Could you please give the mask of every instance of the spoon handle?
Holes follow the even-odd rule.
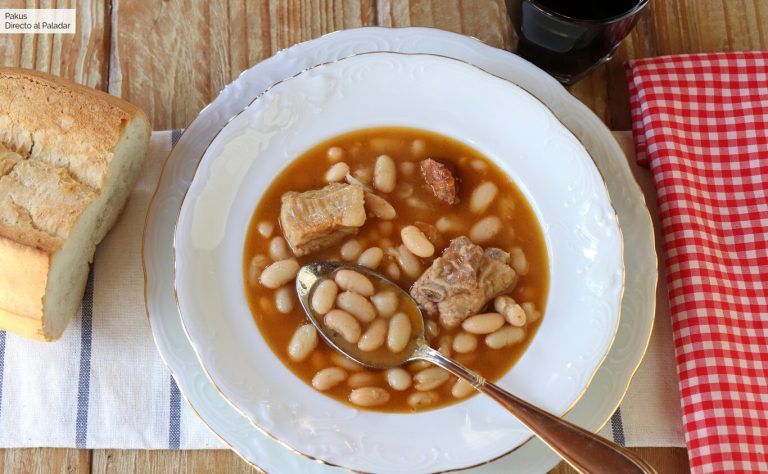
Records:
[[[514,415],[527,427],[579,472],[592,474],[635,473],[654,474],[656,470],[631,452],[614,443],[547,412],[515,396],[486,380],[481,376],[443,355],[426,345],[421,345],[414,354],[416,358],[427,360],[443,368],[470,383],[478,390],[490,396]]]

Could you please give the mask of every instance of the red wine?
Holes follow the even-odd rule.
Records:
[[[518,38],[517,53],[545,70],[566,84],[572,83],[612,56],[615,49],[636,23],[639,12],[648,0],[507,0],[508,11]]]
[[[640,2],[640,0],[534,0],[533,2],[546,10],[566,16],[571,18],[585,20],[603,20],[622,15],[636,7]]]

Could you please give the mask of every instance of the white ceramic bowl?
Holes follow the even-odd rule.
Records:
[[[610,347],[618,325],[623,276],[621,235],[603,180],[583,146],[537,99],[510,83],[457,60],[431,55],[375,53],[359,55],[310,69],[267,90],[224,128],[208,148],[182,205],[175,235],[175,284],[182,322],[205,370],[224,396],[259,428],[302,454],[356,470],[382,472],[428,472],[468,467],[502,455],[523,443],[531,435],[520,423],[489,399],[480,396],[450,407],[417,414],[384,414],[353,409],[314,391],[286,369],[265,342],[253,320],[245,299],[242,265],[243,244],[251,215],[271,179],[296,157],[319,142],[351,130],[379,126],[406,126],[427,129],[453,137],[483,152],[513,178],[532,204],[544,231],[550,262],[550,289],[545,318],[525,354],[499,382],[502,387],[554,413],[564,413],[580,398]]]

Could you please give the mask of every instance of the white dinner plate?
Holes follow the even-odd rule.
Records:
[[[615,344],[587,392],[567,418],[594,431],[604,424],[618,405],[646,349],[652,325],[656,279],[655,254],[650,221],[641,192],[632,177],[622,152],[608,130],[585,106],[574,99],[557,83],[535,67],[515,56],[466,37],[436,30],[417,28],[396,30],[365,28],[336,33],[286,50],[250,69],[228,87],[188,128],[167,161],[147,218],[144,247],[148,313],[158,348],[171,369],[182,392],[195,410],[214,432],[248,461],[271,471],[296,470],[322,472],[335,469],[297,456],[260,433],[227,404],[207,379],[183,333],[173,298],[171,242],[173,233],[173,219],[199,159],[213,137],[229,119],[269,85],[315,64],[361,52],[382,50],[437,53],[460,58],[520,85],[543,101],[587,147],[607,181],[625,236],[625,258],[628,289],[622,302],[622,319]],[[509,455],[475,469],[489,471],[543,472],[555,465],[558,459],[535,439]]]
[[[321,142],[354,130],[390,126],[430,130],[466,143],[490,159],[516,183],[532,207],[543,230],[549,257],[549,290],[543,321],[520,360],[496,382],[503,388],[552,413],[563,414],[583,393],[609,349],[618,326],[624,278],[621,232],[602,177],[585,148],[540,101],[516,85],[459,60],[435,55],[381,52],[359,54],[314,67],[269,88],[223,128],[205,152],[181,207],[174,237],[175,286],[182,323],[204,369],[225,397],[258,427],[299,452],[328,463],[363,472],[428,473],[466,468],[499,457],[525,442],[532,433],[489,397],[477,397],[440,409],[411,414],[394,414],[352,408],[314,390],[291,373],[272,350],[256,325],[246,299],[246,288],[242,273],[244,247],[251,217],[268,186],[295,158]]]

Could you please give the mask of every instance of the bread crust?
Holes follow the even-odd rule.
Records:
[[[66,168],[76,180],[96,189],[103,187],[112,153],[127,122],[140,115],[146,117],[143,111],[127,102],[100,91],[92,89],[43,73],[13,68],[0,68],[0,142],[23,156]]]
[[[148,119],[141,109],[119,98],[45,73],[15,68],[0,68],[0,202],[0,327],[33,339],[50,340],[59,336],[45,333],[45,296],[53,260],[80,216],[102,193],[107,184],[109,167],[114,157],[114,152],[128,124],[138,120],[143,123],[148,138],[151,128]]]

